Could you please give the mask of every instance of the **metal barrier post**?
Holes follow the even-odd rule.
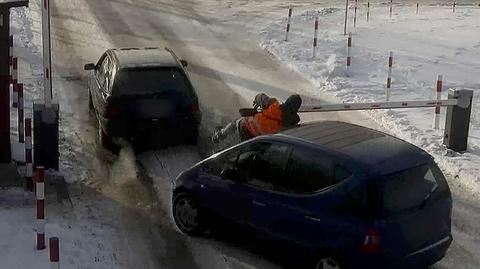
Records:
[[[473,94],[473,90],[458,90],[450,89],[448,95],[449,99],[458,99],[458,105],[454,106],[448,106],[446,117],[444,138],[443,142],[446,147],[457,152],[466,151],[468,138],[470,120],[472,104]]]

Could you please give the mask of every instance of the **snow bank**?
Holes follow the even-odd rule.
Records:
[[[480,9],[471,6],[458,8],[456,13],[452,12],[451,8],[434,5],[421,8],[420,14],[415,14],[415,4],[395,6],[392,20],[388,15],[388,8],[382,5],[370,5],[370,22],[366,23],[366,5],[361,4],[359,8],[356,29],[349,25],[353,35],[352,70],[348,77],[345,69],[347,40],[343,33],[344,8],[332,8],[295,10],[288,43],[284,41],[286,18],[266,25],[261,29],[255,30],[262,41],[261,46],[294,70],[302,74],[318,88],[311,95],[329,94],[336,97],[339,102],[359,102],[384,101],[389,51],[394,51],[393,79],[391,100],[417,100],[434,99],[437,75],[442,74],[444,78],[442,98],[447,98],[447,89],[451,88],[470,89],[475,90],[469,141],[469,151],[465,153],[455,153],[447,149],[443,144],[443,130],[433,130],[432,126],[434,109],[405,109],[364,112],[390,133],[424,149],[434,156],[445,172],[451,176],[450,186],[458,187],[475,195],[480,194],[480,107],[476,106],[480,100],[480,83],[478,79],[480,42],[474,34],[480,27]],[[316,59],[312,58],[313,31],[314,19],[317,13],[320,17],[319,40]],[[446,109],[442,109],[441,127],[444,123],[444,115]],[[349,17],[349,24],[353,24],[353,17]]]

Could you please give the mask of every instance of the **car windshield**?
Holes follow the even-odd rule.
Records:
[[[182,70],[176,67],[158,67],[154,68],[132,68],[120,70],[118,74],[116,75],[113,88],[113,95],[133,95],[159,93],[176,93],[180,94],[184,97],[190,99],[194,97],[193,90],[186,76]]]
[[[380,179],[380,195],[381,201],[377,201],[384,205],[382,210],[384,214],[389,215],[401,212],[406,210],[423,206],[436,193],[440,193],[448,188],[445,178],[439,168],[433,163],[431,163],[408,169],[400,172],[385,176]]]

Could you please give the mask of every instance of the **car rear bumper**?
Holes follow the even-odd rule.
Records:
[[[407,255],[402,261],[402,265],[413,268],[423,268],[431,265],[441,260],[445,255],[453,239],[451,235],[449,235],[429,245],[423,247]]]
[[[198,130],[200,123],[200,118],[196,116],[185,116],[181,117],[175,117],[167,119],[149,119],[127,120],[111,120],[106,122],[104,132],[111,137],[121,137],[130,140],[135,140],[145,142],[149,141],[152,142],[166,142],[179,140],[198,135]]]

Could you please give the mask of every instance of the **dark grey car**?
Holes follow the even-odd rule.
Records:
[[[113,138],[123,138],[138,145],[167,145],[183,143],[196,143],[201,116],[198,103],[198,98],[185,69],[187,62],[179,59],[170,49],[156,48],[121,48],[107,50],[96,64],[85,64],[85,70],[91,70],[88,83],[90,109],[95,115],[98,121],[99,135],[102,145],[108,147],[113,144]]]

